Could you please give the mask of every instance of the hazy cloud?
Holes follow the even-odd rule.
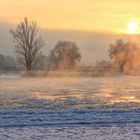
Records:
[[[46,45],[43,50],[43,53],[47,55],[49,52],[55,45],[59,40],[65,40],[72,41],[76,42],[80,49],[82,56],[82,62],[86,63],[93,63],[97,60],[99,60],[103,59],[107,60],[109,59],[108,54],[108,48],[110,43],[115,41],[117,38],[121,38],[130,39],[130,36],[128,35],[124,37],[123,35],[114,35],[107,33],[99,33],[91,32],[79,31],[53,30],[45,29],[41,29],[40,32],[41,35],[46,42]],[[9,23],[4,22],[0,22],[0,53],[14,56],[14,43],[13,45],[12,39],[9,33],[9,29],[14,27],[16,26]],[[139,40],[139,36],[136,36],[132,39],[136,42],[140,41]]]

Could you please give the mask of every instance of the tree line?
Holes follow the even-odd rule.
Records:
[[[38,69],[42,68],[42,69],[47,67],[47,70],[52,70],[73,69],[80,61],[82,56],[79,50],[79,48],[75,42],[67,41],[59,41],[54,48],[50,52],[48,56],[46,56],[42,53],[41,49],[46,46],[46,44],[39,34],[39,29],[37,25],[37,22],[33,21],[29,22],[27,18],[24,18],[24,21],[20,22],[20,23],[14,30],[12,29],[10,30],[10,34],[12,35],[14,43],[15,43],[15,48],[16,60],[20,66],[20,67],[24,68],[28,71],[38,70]],[[113,68],[122,73],[129,73],[129,69],[130,70],[136,67],[136,65],[139,65],[140,50],[137,44],[130,41],[125,41],[121,39],[117,39],[115,43],[111,44],[108,51],[112,64],[112,68]],[[97,63],[98,66],[104,64],[102,65],[109,64],[109,63],[105,61],[102,61]],[[10,59],[12,60],[14,65],[16,63],[14,59]],[[0,56],[0,60],[2,60],[3,59],[1,55]],[[8,63],[2,62],[8,65],[10,65],[10,63]],[[2,66],[1,61],[0,64]]]
[[[29,22],[27,18],[25,18],[24,21],[19,24],[15,30],[10,30],[10,32],[13,38],[13,40],[15,43],[15,50],[17,61],[26,68],[27,71],[31,71],[37,69],[38,65],[41,64],[42,58],[44,57],[45,59],[45,56],[42,55],[41,48],[42,48],[46,45],[45,44],[44,40],[40,37],[39,33],[39,29],[37,26],[37,22],[31,21],[33,22]],[[68,41],[59,41],[56,45],[54,49],[50,51],[50,53],[48,57],[47,58],[49,69],[68,69],[73,68],[76,64],[76,63],[80,61],[81,57],[78,46],[77,47],[76,43]]]

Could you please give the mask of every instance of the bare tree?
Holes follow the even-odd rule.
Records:
[[[60,69],[69,69],[73,68],[76,64],[78,62],[81,60],[81,54],[80,54],[78,46],[77,47],[76,43],[68,41],[59,41],[56,45],[54,49],[50,52],[49,58],[50,62],[50,66],[51,64],[53,68]]]
[[[16,45],[15,46],[16,50],[15,51],[18,62],[26,67],[26,70],[30,71],[35,69],[38,62],[38,59],[40,55],[40,50],[45,44],[45,43],[38,34],[39,30],[37,26],[37,22],[31,21],[33,22],[29,22],[27,18],[24,18],[24,21],[19,24],[15,30],[10,30],[11,35],[12,34],[14,41]]]
[[[140,51],[138,47],[137,48],[137,44],[134,43],[129,41],[130,42],[126,42],[120,39],[118,40],[113,44],[110,45],[109,54],[110,57],[112,61],[113,65],[118,66],[120,71],[121,72],[125,72],[126,68],[127,70],[127,71],[133,68],[134,65],[136,61],[137,57],[139,57]]]

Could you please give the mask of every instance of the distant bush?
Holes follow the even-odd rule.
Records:
[[[0,54],[0,72],[4,72],[17,71],[18,69],[16,63],[16,61],[13,57],[9,56],[5,56],[2,54]]]

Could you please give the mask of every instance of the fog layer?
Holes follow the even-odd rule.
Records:
[[[54,48],[54,47],[59,40],[66,40],[76,42],[80,49],[80,51],[82,55],[82,59],[81,63],[92,64],[97,60],[103,60],[101,59],[107,60],[109,59],[108,54],[108,52],[109,44],[113,42],[117,39],[119,38],[132,39],[136,42],[139,43],[138,41],[139,39],[139,35],[131,36],[133,35],[118,35],[107,33],[92,32],[78,31],[62,30],[42,29],[41,28],[40,33],[42,37],[45,41],[46,42],[46,46],[43,49],[43,53],[46,55],[48,55],[49,51]],[[17,26],[6,22],[0,22],[0,52],[1,54],[10,55],[14,56],[14,46],[12,38],[9,33],[9,29],[14,28]]]

